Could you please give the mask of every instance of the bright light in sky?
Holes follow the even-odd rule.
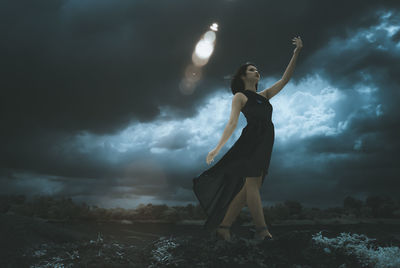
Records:
[[[200,41],[196,44],[195,50],[192,56],[192,60],[194,65],[199,66],[204,66],[208,61],[214,49],[216,37],[216,35],[214,31],[207,31],[202,37]]]
[[[207,41],[208,40],[200,40],[196,46],[195,52],[196,54],[199,58],[204,59],[209,58],[213,51],[213,47],[212,43]]]
[[[199,41],[196,45],[194,50],[192,54],[192,64],[188,65],[185,71],[185,76],[181,81],[179,85],[180,90],[185,94],[192,94],[197,83],[201,78],[201,67],[207,64],[210,57],[213,53],[216,41],[216,32],[219,26],[215,23],[209,27],[211,30],[204,33]]]
[[[26,25],[24,12],[7,20],[22,37],[8,39],[13,57],[6,57],[5,61],[21,62],[17,57],[44,58],[44,63],[20,66],[22,75],[34,65],[40,71],[55,71],[63,63],[65,76],[57,77],[56,85],[51,85],[43,75],[34,80],[43,89],[36,92],[46,94],[47,88],[55,86],[59,94],[68,97],[59,102],[51,117],[41,111],[34,111],[28,120],[33,120],[31,133],[15,127],[30,106],[18,102],[10,88],[9,114],[16,116],[4,123],[6,169],[0,173],[0,194],[12,194],[68,196],[103,206],[131,206],[137,203],[165,203],[193,201],[198,204],[191,187],[195,173],[207,170],[206,156],[219,142],[230,116],[233,95],[228,84],[236,64],[258,57],[269,66],[267,53],[234,55],[236,49],[247,42],[236,38],[234,27],[251,27],[253,34],[271,21],[265,15],[265,7],[250,6],[263,17],[243,22],[231,19],[238,5],[230,6],[226,3],[215,6],[174,5],[172,14],[185,10],[196,15],[183,24],[175,20],[168,29],[160,27],[170,16],[164,12],[165,6],[140,6],[144,10],[153,9],[153,18],[146,13],[134,14],[138,7],[114,1],[87,1],[71,0],[56,8],[57,14],[48,8],[41,9],[47,24],[40,20]],[[279,94],[270,100],[273,107],[272,120],[275,127],[275,141],[267,190],[264,194],[268,201],[282,202],[287,198],[311,203],[341,201],[342,195],[362,196],[391,190],[390,186],[399,171],[392,168],[397,162],[393,157],[397,149],[398,95],[400,51],[400,10],[393,5],[371,5],[352,13],[345,21],[322,22],[325,30],[331,34],[314,35],[320,45],[305,47],[291,80]],[[272,40],[265,35],[260,37],[253,50],[279,46],[274,53],[279,54],[278,65],[266,67],[258,88],[262,90],[280,80],[294,48],[281,49],[286,40]],[[241,112],[237,126],[217,157],[216,162],[237,141],[246,125],[246,119]],[[82,76],[69,67],[78,60],[81,64],[80,69],[96,69],[98,76],[95,81],[89,76],[82,84]],[[3,82],[23,91],[31,89],[23,83],[12,83],[13,74]],[[81,105],[69,112],[67,100],[79,96]],[[154,67],[162,72],[161,78],[148,82],[148,74]],[[72,90],[81,88],[99,95],[93,100],[91,94],[67,94]],[[165,49],[173,53],[159,53],[161,39],[172,36],[176,38],[163,43]],[[59,40],[50,60],[46,51],[35,49],[52,47],[53,43]],[[29,33],[37,30],[45,37],[35,40]],[[53,124],[53,119],[66,118],[65,124]],[[42,110],[47,111],[55,106],[51,103],[45,103]],[[132,71],[130,62],[140,63],[148,60]],[[21,41],[25,43],[23,55],[18,55]],[[91,113],[82,118],[81,114],[89,108]],[[59,34],[55,38],[50,35],[55,31]],[[11,14],[16,6],[9,5]],[[108,110],[104,117],[104,104]]]
[[[216,37],[216,36],[215,32],[211,31],[209,31],[205,33],[204,36],[204,40],[208,42],[209,43],[211,43],[215,41]]]
[[[218,31],[218,24],[217,23],[213,23],[210,27],[211,30],[214,31]]]

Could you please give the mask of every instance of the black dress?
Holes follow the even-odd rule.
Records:
[[[242,133],[238,139],[222,158],[211,167],[193,179],[193,190],[201,206],[207,215],[207,219],[203,227],[210,230],[216,228],[222,221],[230,203],[243,187],[246,177],[257,177],[262,176],[262,184],[268,172],[274,141],[274,126],[271,120],[273,108],[268,99],[253,91],[247,90],[241,91],[247,96],[248,100],[245,105],[241,110],[247,120],[247,125],[242,129]]]

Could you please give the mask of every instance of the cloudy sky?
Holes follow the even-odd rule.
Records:
[[[275,142],[268,176],[261,190],[264,205],[287,200],[298,200],[306,206],[339,206],[347,195],[362,199],[375,193],[395,197],[400,186],[399,150],[400,146],[400,3],[396,1],[317,1],[246,1],[242,0],[208,1],[165,1],[81,0],[15,1],[7,0],[0,3],[1,103],[0,194],[11,194],[69,196],[74,200],[102,206],[132,208],[141,203],[179,205],[198,204],[192,189],[192,178],[208,168],[205,157],[218,143],[230,114],[232,95],[227,77],[246,61],[254,61],[261,73],[260,90],[266,89],[281,77],[295,49],[290,40],[295,36],[301,36],[304,44],[292,79],[280,93],[271,99],[275,129]],[[219,26],[214,50],[207,64],[203,66],[201,78],[191,91],[183,90],[181,83],[197,42],[215,21]],[[213,163],[217,162],[239,137],[246,120],[241,113],[237,128]]]

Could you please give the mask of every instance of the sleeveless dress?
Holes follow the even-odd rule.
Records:
[[[241,92],[249,98],[241,111],[247,120],[247,124],[242,130],[240,137],[221,159],[212,166],[193,179],[193,190],[201,206],[207,215],[207,219],[204,224],[203,228],[208,230],[215,229],[222,222],[230,203],[240,191],[244,185],[246,177],[262,177],[262,184],[267,176],[273,147],[275,134],[274,129],[274,125],[271,120],[273,108],[268,99],[253,91],[247,90]]]

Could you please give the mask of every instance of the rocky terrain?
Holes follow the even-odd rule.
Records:
[[[201,221],[183,221],[169,224],[152,221],[133,222],[128,220],[112,221],[55,221],[10,214],[0,214],[1,258],[0,267],[342,267],[400,267],[400,222],[394,220],[376,219],[363,222],[359,220],[305,221],[282,221],[268,226],[275,240],[258,243],[252,239],[252,225],[237,222],[232,228],[232,242],[216,241],[214,236],[201,228]]]

